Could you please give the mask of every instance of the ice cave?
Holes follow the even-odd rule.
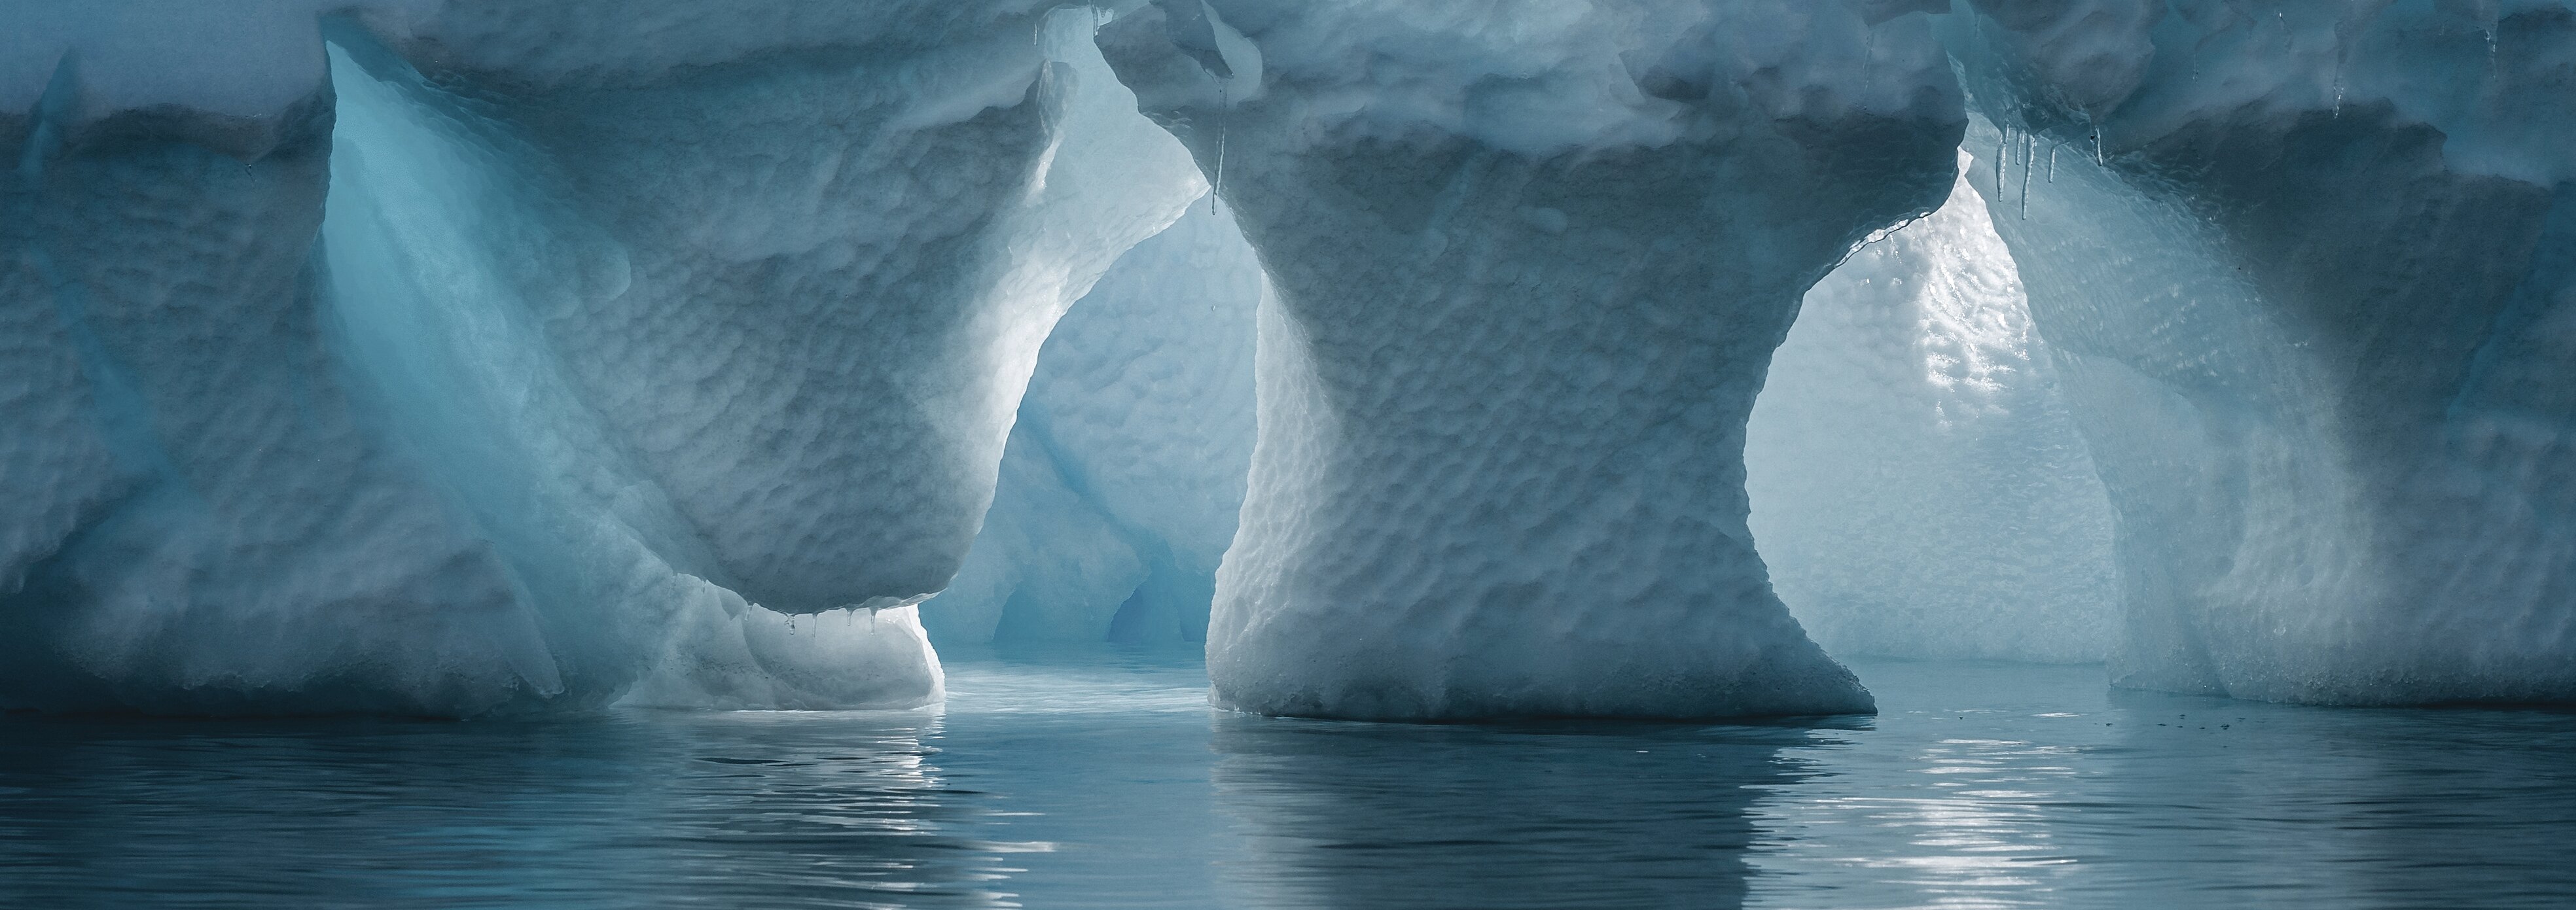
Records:
[[[2576,374],[2576,0],[4,0],[0,14],[0,518],[0,906],[1476,907],[2568,907],[2576,896]]]

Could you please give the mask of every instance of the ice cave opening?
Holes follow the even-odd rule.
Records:
[[[1196,200],[1172,226],[1133,247],[1057,322],[1041,349],[1004,452],[992,505],[955,580],[920,607],[922,621],[936,645],[1027,642],[1201,643],[1205,639],[1218,565],[1233,538],[1254,446],[1254,324],[1266,283],[1259,261],[1219,199]]]
[[[2117,628],[2118,595],[2113,580],[2111,513],[2059,384],[2049,349],[2033,325],[2018,273],[1987,212],[1995,181],[1963,151],[1959,178],[1939,209],[1874,234],[1804,295],[1799,314],[1773,360],[1746,430],[1745,455],[1751,529],[1781,600],[1830,654],[2095,664],[2107,657]],[[1979,121],[1966,138],[1972,148],[1994,132]]]

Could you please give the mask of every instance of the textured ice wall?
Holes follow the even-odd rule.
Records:
[[[1972,181],[1992,191],[1991,173],[1970,167],[1940,210],[1865,245],[1807,293],[1752,412],[1745,449],[1751,527],[1780,597],[1814,638],[1832,654],[2098,662],[2111,650],[2119,609],[2112,571],[2110,510],[2058,385],[2048,348],[2033,330],[2020,279]]]
[[[1049,325],[1129,245],[1170,223],[1193,193],[1179,149],[1138,118],[1118,116],[1125,96],[1105,70],[1049,62],[1036,40],[1038,2],[741,5],[457,2],[427,21],[376,20],[374,28],[442,87],[460,81],[475,110],[526,140],[571,217],[622,246],[623,262],[584,263],[616,292],[570,295],[545,324],[567,370],[615,435],[706,541],[729,586],[769,608],[794,612],[910,602],[942,588],[956,570],[987,502],[1011,416]],[[1097,114],[1093,130],[1057,131],[1061,118]],[[562,46],[565,33],[586,37],[577,54]]]
[[[83,19],[22,5],[0,14],[0,94],[33,114],[0,118],[19,165],[0,185],[0,319],[7,503],[0,520],[0,698],[12,705],[127,707],[170,711],[367,710],[463,715],[514,706],[634,703],[809,707],[916,703],[937,697],[937,668],[909,609],[797,619],[773,613],[909,603],[939,588],[964,555],[1023,382],[1050,323],[1125,246],[1167,224],[1197,188],[1178,147],[1141,118],[1088,46],[1089,14],[1059,17],[1049,50],[1035,3],[781,4],[372,4],[339,26],[346,129],[334,150],[332,85],[315,4],[107,4]]]
[[[1130,250],[1058,324],[1044,345],[1005,453],[994,501],[964,567],[947,590],[921,606],[923,621],[938,643],[1028,640],[1204,641],[1217,566],[1235,532],[1254,440],[1254,319],[1265,282],[1258,262],[1229,214],[1202,201],[1168,229]]]
[[[2576,155],[2576,12],[2563,2],[2109,2],[1979,2],[1947,34],[1980,108],[2002,126],[1967,143],[2003,179],[1989,207],[2016,259],[2114,507],[2126,630],[2112,669],[2120,684],[2278,700],[2369,703],[2576,699],[2576,384]]]
[[[548,277],[573,274],[584,256],[621,258],[617,243],[565,223],[544,204],[545,188],[502,162],[524,154],[503,131],[461,115],[396,61],[377,54],[378,79],[339,48],[333,51],[339,115],[330,206],[322,228],[331,339],[351,366],[372,423],[446,496],[464,533],[484,540],[507,571],[520,646],[577,667],[590,688],[648,679],[627,702],[742,707],[837,707],[915,703],[937,697],[936,664],[908,608],[858,624],[854,615],[795,622],[706,580],[714,563],[667,495],[615,442],[544,339],[543,321],[555,301],[582,289]]]
[[[1702,716],[1866,710],[1869,696],[1804,635],[1772,594],[1746,528],[1741,455],[1744,418],[1803,292],[1867,231],[1937,204],[1950,182],[1961,113],[1948,70],[1920,15],[1875,22],[1885,3],[1279,4],[1188,0],[1125,16],[1102,33],[1102,46],[1147,113],[1179,135],[1237,213],[1274,286],[1261,311],[1258,365],[1259,430],[1241,528],[1219,574],[1208,657],[1218,703],[1264,713],[1419,719],[1514,715]]]
[[[451,530],[435,492],[416,482],[364,427],[324,346],[309,253],[323,211],[330,123],[327,89],[294,101],[242,159],[198,139],[237,136],[236,122],[172,112],[82,121],[77,63],[57,70],[1,192],[0,322],[6,322],[4,514],[0,542],[0,687],[12,704],[147,704],[173,710],[223,710],[254,701],[272,680],[329,682],[339,705],[395,708],[499,701],[515,688],[560,692],[560,674],[541,652],[487,641],[528,642],[490,549]]]

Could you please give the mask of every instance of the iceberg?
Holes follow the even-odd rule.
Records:
[[[2576,700],[2576,132],[2576,4],[2566,0],[1618,0],[1457,4],[1240,0],[748,0],[740,3],[472,0],[117,0],[0,6],[0,616],[0,708],[477,715],[613,706],[827,708],[923,705],[943,697],[934,640],[1205,641],[1215,704],[1248,712],[1415,722],[1527,716],[1690,718],[1866,711],[1871,697],[1829,653],[2107,662],[2116,685],[2332,705]]]

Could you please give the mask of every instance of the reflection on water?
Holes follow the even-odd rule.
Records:
[[[620,907],[659,900],[746,904],[782,899],[822,906],[903,906],[927,896],[943,906],[998,906],[1002,859],[1035,846],[988,839],[959,819],[965,807],[925,762],[930,715],[882,715],[826,726],[790,714],[638,714],[541,724],[366,721],[248,722],[89,721],[10,723],[0,748],[0,907],[131,906],[179,898],[191,906],[309,906],[318,901],[444,905],[496,904]]]
[[[1787,780],[1778,752],[1804,739],[1799,729],[1746,727],[1720,733],[1687,727],[1626,725],[1405,726],[1224,716],[1216,720],[1216,802],[1248,840],[1248,850],[1226,882],[1252,906],[1409,907],[1730,906],[1744,900],[1747,850],[1758,835],[1747,810],[1761,786]]]
[[[2576,905],[2576,867],[2565,850],[2576,830],[2576,714],[2540,711],[2319,709],[2104,689],[2097,669],[1930,663],[1863,664],[1857,668],[1881,698],[1882,713],[1865,732],[1818,731],[1808,748],[1788,751],[1801,772],[1756,805],[1766,844],[1757,851],[1754,903],[1788,906],[2091,906],[2560,907]]]
[[[1186,654],[950,655],[952,702],[944,711],[714,714],[627,712],[547,722],[0,720],[0,906],[1120,907],[2133,907],[2137,906],[2554,907],[2576,903],[2576,715],[2508,710],[2334,711],[2105,691],[2098,670],[1963,664],[1860,664],[1885,713],[1830,727],[1571,724],[1423,727],[1263,719],[1210,712],[1199,667]]]

